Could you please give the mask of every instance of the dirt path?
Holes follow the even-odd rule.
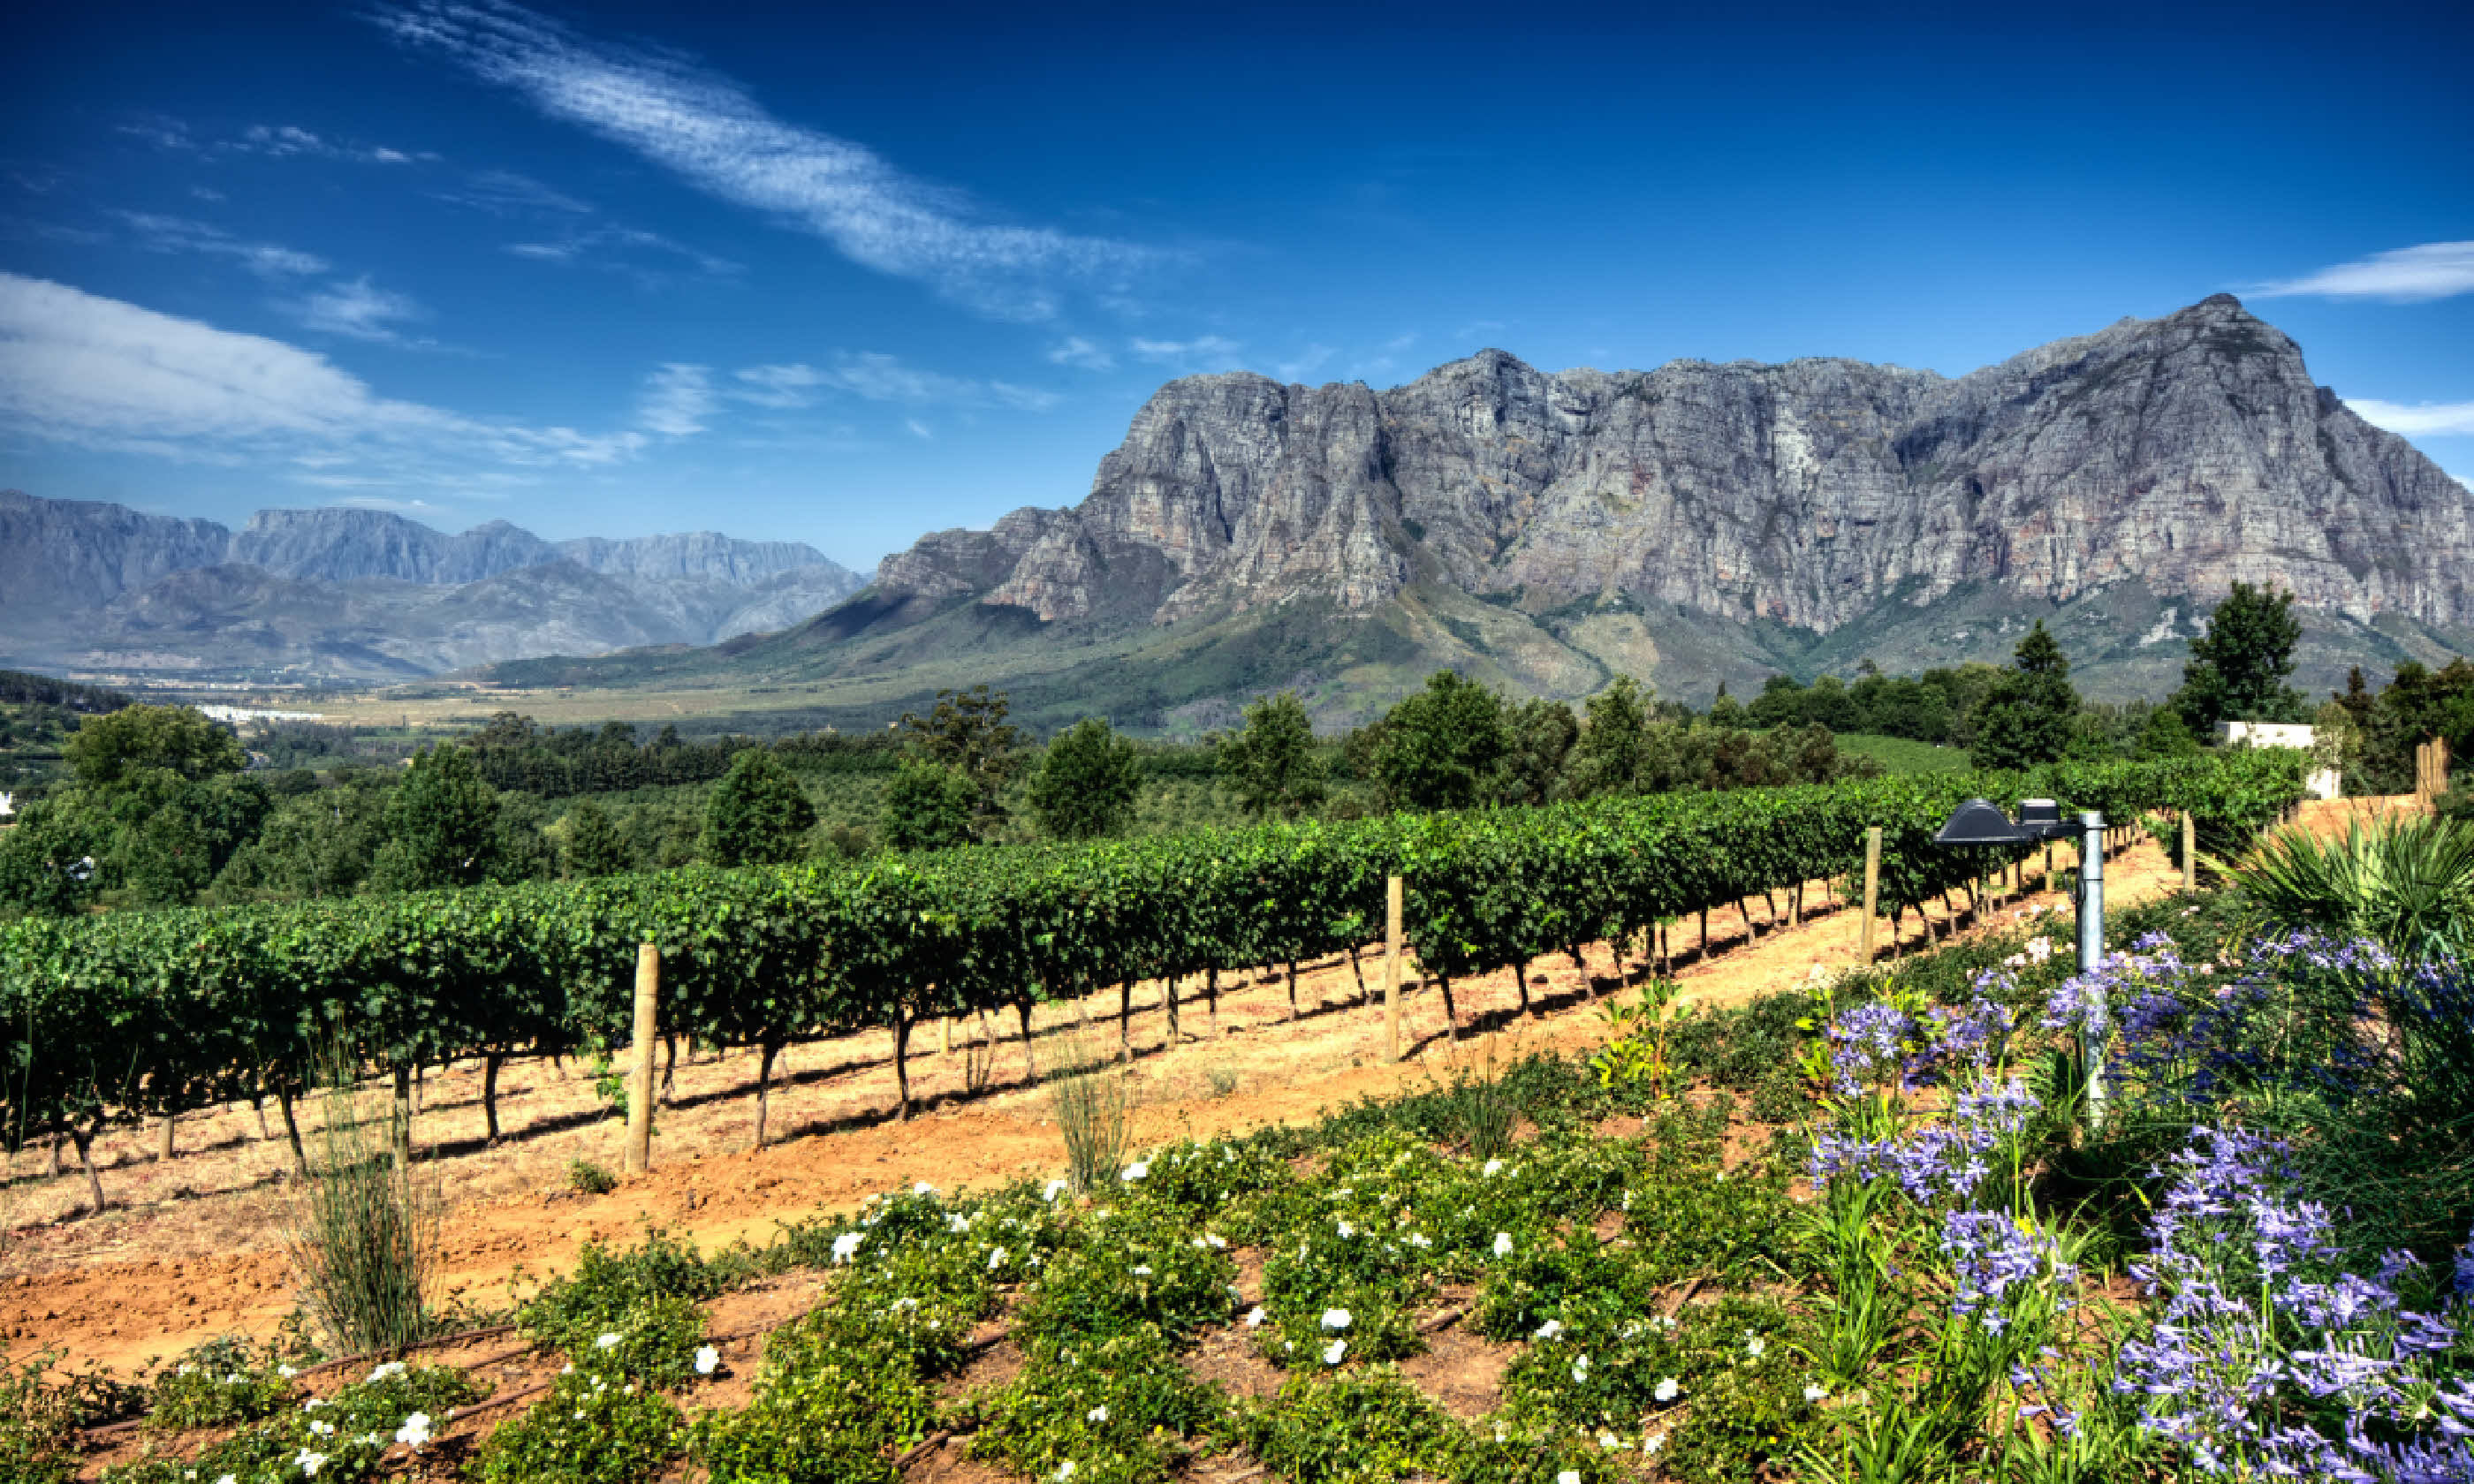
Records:
[[[556,1272],[594,1237],[628,1242],[649,1221],[713,1245],[768,1239],[783,1223],[853,1208],[868,1194],[921,1179],[947,1190],[1055,1171],[1062,1158],[1044,1095],[1026,1079],[1021,1042],[1008,1035],[994,1050],[994,1078],[976,1091],[966,1086],[965,1026],[957,1026],[954,1053],[940,1056],[935,1027],[915,1034],[910,1081],[925,1112],[897,1123],[890,1033],[879,1031],[793,1049],[772,1095],[772,1147],[751,1150],[756,1056],[742,1052],[681,1065],[658,1128],[654,1169],[597,1198],[572,1193],[565,1171],[578,1158],[618,1167],[620,1133],[579,1068],[518,1063],[501,1073],[502,1141],[486,1141],[475,1065],[429,1074],[415,1130],[448,1200],[442,1290],[483,1305],[504,1303],[513,1271]],[[294,1305],[282,1246],[289,1159],[279,1124],[268,1140],[246,1104],[183,1118],[173,1161],[155,1161],[158,1128],[122,1131],[97,1147],[111,1210],[86,1217],[82,1177],[49,1175],[43,1151],[21,1153],[0,1196],[9,1277],[0,1282],[0,1352],[64,1346],[74,1361],[132,1369],[223,1332],[272,1333]],[[1414,1089],[1446,1074],[1454,1060],[1584,1048],[1603,1039],[1592,994],[1614,993],[1623,969],[1597,944],[1578,969],[1564,955],[1530,965],[1535,1019],[1519,1017],[1517,985],[1508,971],[1453,985],[1465,1028],[1460,1047],[1445,1041],[1442,995],[1429,986],[1403,993],[1410,1057],[1386,1064],[1381,1005],[1361,1003],[1347,957],[1300,969],[1294,1022],[1282,974],[1225,980],[1215,1019],[1195,982],[1178,986],[1183,1038],[1166,1049],[1159,985],[1137,986],[1131,1020],[1137,1146],[1304,1119],[1362,1098]],[[1752,902],[1753,939],[1736,910],[1710,913],[1711,956],[1700,962],[1691,919],[1669,933],[1686,1001],[1736,1004],[1855,962],[1859,914],[1828,905],[1813,882],[1805,922],[1771,924],[1760,898]],[[1034,1049],[1046,1065],[1082,1024],[1114,1042],[1115,992],[1039,1008]],[[2125,905],[2175,889],[2179,874],[2145,841],[2108,864],[2109,898]],[[2046,894],[2001,903],[1986,920],[2002,923]],[[1904,948],[1923,947],[1920,924],[1909,917]],[[1380,952],[1363,955],[1370,979]]]

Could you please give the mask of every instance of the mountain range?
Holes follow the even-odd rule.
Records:
[[[113,504],[45,499],[0,491],[0,661],[95,671],[403,680],[511,658],[667,645],[703,645],[797,623],[857,591],[867,581],[802,543],[742,540],[709,533],[552,542],[500,520],[451,537],[391,513],[343,508],[259,511],[237,533],[213,522],[147,515]]]
[[[2175,312],[2050,344],[1961,376],[1832,358],[1544,372],[1491,348],[1395,387],[1286,385],[1251,372],[1181,377],[1153,393],[1078,506],[1015,510],[986,529],[930,533],[862,581],[804,546],[701,536],[547,542],[499,521],[450,538],[393,515],[352,510],[262,511],[242,532],[109,507],[0,495],[0,662],[67,657],[88,669],[276,662],[373,679],[476,666],[500,682],[709,692],[717,710],[748,704],[847,724],[879,724],[945,685],[1001,683],[1034,726],[1092,713],[1172,734],[1225,724],[1252,694],[1294,686],[1326,725],[1359,720],[1443,665],[1521,693],[1583,697],[1626,673],[1694,703],[1762,679],[2002,659],[2039,618],[2058,634],[2087,694],[2122,697],[2170,691],[2209,608],[2238,580],[2294,592],[2306,617],[2297,682],[2312,690],[2474,649],[2474,492],[2314,381],[2291,338],[2220,294]]]
[[[1542,371],[1489,349],[1386,392],[1352,383],[1305,388],[1246,373],[1183,377],[1153,394],[1076,508],[1015,510],[985,531],[940,531],[884,562],[870,588],[789,633],[702,654],[500,666],[506,680],[798,687],[823,712],[874,717],[936,684],[1004,680],[1034,719],[1062,720],[1085,708],[1169,731],[1223,723],[1254,691],[1295,685],[1325,723],[1356,719],[1443,664],[1524,693],[1585,696],[1625,672],[1695,703],[1765,677],[2005,659],[2030,622],[2048,622],[2094,696],[2160,695],[2171,688],[2208,610],[2237,579],[2294,592],[2306,615],[2299,684],[2340,685],[2350,663],[2373,672],[2474,649],[2474,493],[2311,379],[2296,343],[2221,294],[2155,320],[2127,319],[1958,377],[1829,357],[1767,364],[1676,361],[1652,371]]]

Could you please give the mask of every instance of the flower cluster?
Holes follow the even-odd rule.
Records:
[[[2341,1269],[2330,1212],[2318,1203],[2291,1199],[2283,1146],[2234,1128],[2202,1128],[2172,1161],[2172,1181],[2152,1226],[2149,1254],[2131,1272],[2166,1299],[2152,1335],[2122,1344],[2113,1383],[2116,1392],[2143,1399],[2142,1426],[2181,1446],[2199,1470],[2214,1474],[2405,1481],[2474,1478],[2474,1387],[2441,1376],[2438,1359],[2461,1341],[2458,1321],[2407,1306],[2400,1289],[2422,1278],[2418,1261],[2391,1253],[2373,1278]]]

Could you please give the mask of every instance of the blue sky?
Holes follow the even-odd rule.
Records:
[[[2474,11],[2365,7],[1790,8],[1041,7],[409,3],[158,5],[94,0],[12,18],[11,108],[0,130],[0,486],[236,522],[258,507],[355,502],[451,528],[505,517],[550,537],[697,529],[802,539],[861,566],[929,530],[1076,500],[1148,393],[1173,374],[1244,367],[1294,380],[1395,384],[1490,344],[1547,369],[1836,353],[1958,373],[2044,341],[2231,290],[2303,343],[2315,374],[2469,480],[2474,461]]]

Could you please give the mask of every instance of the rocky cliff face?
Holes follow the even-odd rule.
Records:
[[[1150,623],[1317,597],[1366,612],[1423,578],[1536,611],[1613,595],[1826,634],[1895,599],[1922,607],[1964,585],[1991,585],[2021,599],[2063,603],[2136,577],[2153,593],[2214,600],[2236,579],[2292,588],[2304,604],[2365,621],[2394,613],[2436,626],[2474,625],[2474,496],[2401,440],[2368,425],[2310,379],[2295,343],[2221,294],[2175,314],[2055,343],[1959,378],[1831,358],[1769,364],[1677,362],[1649,372],[1541,371],[1490,350],[1395,389],[1284,386],[1251,373],[1184,378],[1155,393],[1074,511],[1016,511],[990,533],[941,532],[884,565],[879,589],[1019,607],[1054,623],[1137,613]]]
[[[90,607],[151,584],[171,572],[222,560],[230,539],[228,530],[215,522],[150,515],[112,503],[44,500],[14,491],[0,491],[0,610],[20,624],[37,615]]]

